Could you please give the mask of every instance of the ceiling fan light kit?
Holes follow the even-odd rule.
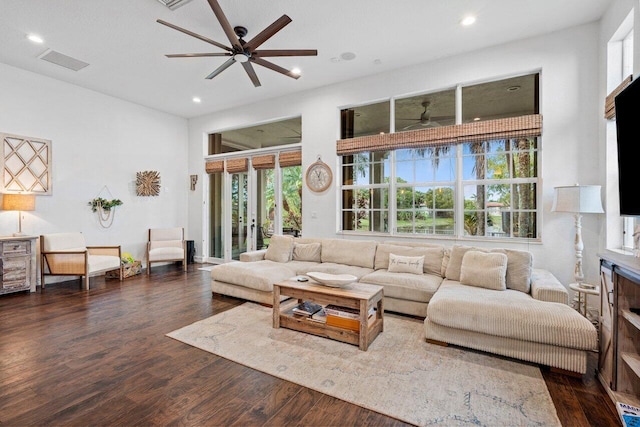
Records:
[[[228,68],[236,62],[241,63],[245,71],[255,87],[262,86],[254,69],[253,64],[259,65],[295,79],[300,77],[299,72],[288,70],[264,59],[270,57],[317,56],[317,50],[309,49],[287,50],[260,50],[256,49],[292,21],[286,14],[282,16],[247,42],[243,39],[248,33],[247,28],[242,26],[232,27],[222,10],[217,0],[207,0],[230,43],[230,47],[198,34],[191,31],[159,19],[156,21],[159,23],[222,49],[227,52],[204,53],[166,54],[168,58],[220,57],[229,57],[225,62],[207,76],[206,79],[212,79]]]

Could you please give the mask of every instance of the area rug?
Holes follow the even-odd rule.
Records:
[[[458,348],[437,346],[425,342],[422,321],[385,313],[384,330],[365,352],[351,345],[282,328],[272,329],[272,313],[270,308],[251,303],[245,304],[167,334],[172,338],[246,366],[415,425],[539,426],[560,426],[556,411],[539,369],[531,365]]]

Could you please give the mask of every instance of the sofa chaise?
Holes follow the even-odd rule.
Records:
[[[453,344],[528,361],[582,374],[586,371],[587,352],[597,349],[597,332],[592,324],[569,306],[567,290],[549,271],[533,268],[533,256],[527,251],[508,249],[489,249],[459,245],[450,248],[430,243],[384,242],[356,240],[296,238],[273,235],[268,249],[243,253],[238,261],[215,266],[211,271],[212,292],[267,304],[273,304],[273,284],[312,271],[335,274],[353,274],[361,282],[384,286],[385,310],[424,318],[425,338],[431,342]]]

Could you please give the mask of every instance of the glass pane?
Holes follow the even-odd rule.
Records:
[[[526,183],[524,184],[513,184],[513,201],[515,209],[528,210],[533,210],[537,209],[537,202],[536,183]]]
[[[390,101],[385,101],[380,103],[366,105],[345,109],[341,111],[341,139],[344,139],[356,137],[390,132]]]
[[[238,260],[240,253],[246,252],[247,248],[247,232],[246,228],[247,214],[247,173],[231,174],[231,195],[232,205],[231,209],[232,221],[232,259]]]
[[[469,86],[462,87],[462,123],[488,120],[532,114],[537,114],[539,110],[538,101],[538,74],[528,75]]]
[[[433,219],[434,214],[433,211],[428,210],[425,208],[420,208],[416,210],[414,217],[414,225],[415,233],[420,234],[433,234],[434,218]]]
[[[536,219],[536,212],[513,212],[513,237],[532,238],[537,238]]]
[[[435,170],[435,163],[439,162],[439,158],[418,158],[415,162],[415,182],[431,182],[434,180]]]
[[[396,229],[398,233],[413,233],[413,210],[398,210],[396,220]]]
[[[214,173],[209,175],[210,185],[210,210],[209,214],[210,226],[210,243],[209,256],[220,259],[224,258],[224,233],[223,210],[224,192],[223,177],[223,173]]]
[[[522,146],[522,151],[515,151],[512,156],[513,168],[513,174],[515,178],[532,178],[537,177],[537,166],[536,162],[537,156],[536,151],[533,151],[534,148],[528,149],[531,144],[528,144],[526,139],[523,144],[515,143],[512,145],[519,150]]]
[[[388,232],[388,212],[385,210],[373,210],[370,214],[370,231],[379,232]]]
[[[437,209],[454,209],[454,187],[437,187],[432,193],[428,195],[426,204],[428,206],[432,206]],[[434,199],[432,205],[430,198]]]
[[[356,218],[355,211],[351,210],[344,210],[342,214],[342,229],[345,230],[355,230],[356,222]]]
[[[437,164],[437,168],[435,174],[435,181],[446,181],[448,182],[455,181],[456,169],[456,159],[452,157],[439,157]]]
[[[295,236],[299,236],[302,229],[302,208],[301,204],[302,184],[302,173],[301,166],[282,167],[282,217],[283,234],[290,234]]]
[[[484,209],[484,185],[465,185],[463,189],[464,193],[464,209],[467,210]]]
[[[403,183],[409,183],[413,182],[413,173],[414,161],[403,161],[396,163],[396,182]]]
[[[256,220],[259,228],[257,235],[257,249],[263,249],[268,247],[271,235],[273,235],[274,231],[275,206],[274,169],[257,170],[257,216]]]
[[[435,211],[435,234],[442,235],[453,235],[455,231],[454,211]]]
[[[396,191],[396,205],[397,209],[409,209],[413,208],[413,187],[399,187]]]
[[[484,236],[485,213],[482,211],[465,211],[464,216],[464,234],[474,236]]]
[[[381,189],[375,189],[371,190],[371,207],[375,209],[388,209],[388,191],[385,187]]]
[[[449,89],[444,91],[426,94],[395,100],[395,132],[401,132],[455,124],[455,89]]]
[[[508,156],[505,154],[501,154],[497,155],[491,155],[487,156],[487,174],[486,179],[508,179],[510,176],[509,169]]]

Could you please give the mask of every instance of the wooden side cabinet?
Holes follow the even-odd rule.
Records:
[[[619,401],[637,406],[640,404],[640,260],[629,256],[614,254],[608,254],[601,257],[600,267],[601,283],[601,297],[600,312],[598,377],[613,401]]]
[[[16,292],[25,291],[35,292],[37,283],[36,274],[36,236],[20,236],[18,237],[0,237],[0,295]]]

